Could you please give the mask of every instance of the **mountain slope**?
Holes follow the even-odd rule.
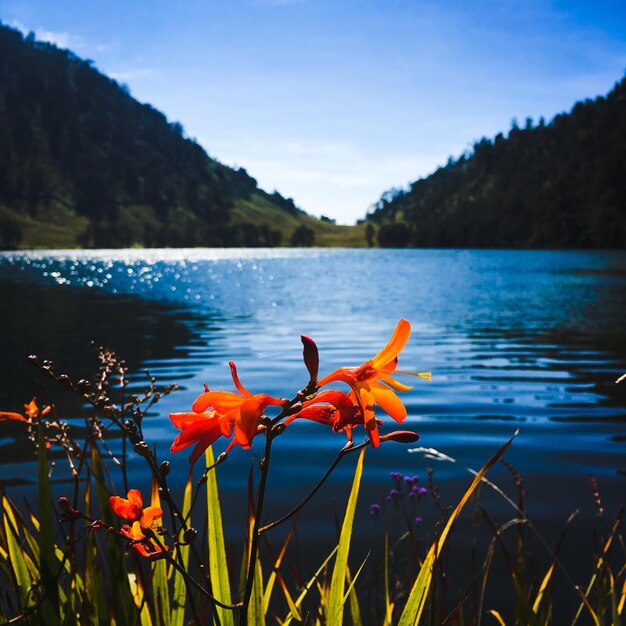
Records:
[[[265,193],[245,170],[229,168],[208,156],[202,147],[184,136],[180,123],[170,123],[162,113],[131,98],[127,90],[69,51],[36,40],[0,24],[0,247],[77,247],[285,245],[291,241],[287,223],[295,228],[311,221],[318,227],[318,220],[307,215],[278,193]],[[245,206],[264,206],[272,210],[265,221],[254,212],[254,219],[247,216]]]
[[[412,183],[408,191],[393,191],[385,193],[368,218],[379,225],[380,245],[437,247],[622,248],[626,247],[626,77],[605,97],[577,103],[570,113],[558,115],[547,125],[541,119],[537,126],[529,119],[522,130],[515,123],[506,138],[499,134],[492,140],[484,138],[475,144],[472,151],[440,168],[428,177]]]

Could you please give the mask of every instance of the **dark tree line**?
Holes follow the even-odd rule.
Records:
[[[257,193],[289,214],[300,212],[291,199],[261,191],[245,170],[229,168],[209,157],[200,145],[185,137],[180,123],[170,123],[162,113],[131,98],[127,89],[94,69],[91,61],[81,59],[71,53],[0,24],[0,247],[14,247],[20,243],[24,215],[34,220],[59,222],[83,215],[86,226],[78,233],[76,244],[87,247],[277,245],[281,234],[266,225],[232,223],[231,210],[236,200]]]
[[[626,77],[607,96],[576,103],[570,113],[558,115],[547,125],[542,118],[536,125],[529,118],[522,129],[515,122],[505,138],[501,133],[491,140],[484,138],[474,144],[473,149],[425,178],[412,183],[408,191],[391,190],[383,195],[368,218],[379,225],[378,238],[381,246],[453,247],[606,248],[624,248],[626,244]]]

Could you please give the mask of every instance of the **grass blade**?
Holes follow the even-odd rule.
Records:
[[[294,601],[281,574],[279,574],[278,577],[279,583],[281,587],[289,608],[292,617],[298,621],[302,621],[302,618]]]
[[[158,626],[168,626],[171,613],[167,574],[167,562],[162,558],[152,565],[152,586],[154,598],[154,605],[155,621]],[[158,483],[153,475],[152,484],[151,506],[161,507]],[[160,521],[156,521],[157,527],[161,526]]]
[[[492,615],[496,620],[500,626],[506,626],[506,625],[503,619],[498,611],[492,609],[487,612]]]
[[[390,601],[389,586],[389,556],[388,533],[385,529],[385,541],[384,564],[383,578],[384,590],[384,608],[385,612],[383,626],[391,626],[394,604]]]
[[[357,595],[355,589],[355,584],[363,569],[369,557],[369,552],[353,578],[348,568],[346,571],[349,586],[344,598],[344,604],[349,598],[350,614],[352,626],[362,626],[362,620],[360,608]]]
[[[86,592],[82,600],[83,607],[83,611],[87,617],[86,623],[95,626],[106,623],[108,617],[106,607],[106,600],[102,575],[98,563],[98,558],[95,533],[87,532],[85,536],[86,546],[84,558],[84,568],[85,588]],[[89,517],[93,517],[91,480],[87,480],[87,484],[85,494],[85,510]]]
[[[255,572],[252,591],[248,608],[247,618],[247,624],[258,626],[266,626],[263,602],[263,574],[260,559],[257,559],[255,566]]]
[[[212,470],[207,473],[207,505],[209,564],[209,573],[213,594],[217,599],[226,604],[231,604],[231,589],[227,558],[224,539],[223,525],[217,480],[216,471]],[[219,622],[224,626],[234,626],[234,616],[232,610],[216,607],[216,612],[219,618]],[[205,453],[206,467],[212,467],[215,462],[212,447],[208,447]]]
[[[280,552],[274,563],[272,570],[265,588],[263,601],[264,609],[264,614],[267,615],[274,585],[287,548],[290,541],[293,536],[293,527],[288,534],[284,542]]]
[[[622,616],[621,615],[626,601],[626,580],[625,578],[621,592],[621,595],[617,609],[618,615]]]
[[[316,571],[306,584],[295,602],[295,607],[300,607],[306,597],[311,589],[316,583],[319,577],[338,550],[338,546],[336,546]],[[291,613],[287,615],[283,621],[283,626],[288,626],[294,617]]]
[[[182,575],[175,569],[173,570],[174,584],[170,625],[175,626],[183,626],[185,617],[187,588],[186,583]],[[193,473],[191,467],[189,473],[187,482],[184,491],[182,513],[183,519],[187,519],[189,524],[191,521],[189,510],[191,505]],[[183,568],[187,570],[189,558],[190,545],[177,545],[175,557]]]
[[[600,620],[598,616],[591,605],[587,596],[583,590],[580,587],[576,587],[576,590],[579,594],[582,600],[582,604],[586,607],[593,621],[594,626],[601,626]]]
[[[364,447],[359,456],[355,471],[354,478],[340,534],[337,555],[331,579],[327,609],[327,624],[343,624],[344,594],[349,551],[355,511],[362,473],[365,448]]]
[[[12,505],[6,496],[2,496],[2,507],[8,555],[18,589],[21,607],[22,609],[26,609],[34,605],[35,601],[32,591],[32,584],[27,563],[27,555],[22,550],[17,524]]]
[[[542,581],[538,591],[537,596],[533,605],[532,609],[534,613],[538,613],[542,598],[549,583],[551,579],[552,574],[554,570],[555,565],[556,564],[552,563]]]
[[[573,626],[577,623],[584,605],[590,608],[588,597],[594,585],[603,566],[616,534],[622,520],[623,510],[620,510],[615,522],[599,556],[594,569],[594,572],[587,587],[586,592],[584,592],[580,589],[578,589],[580,596],[581,594],[582,601],[575,615],[572,625]]]
[[[397,626],[412,626],[418,623],[422,613],[430,587],[434,565],[441,550],[454,523],[465,505],[488,471],[498,460],[510,446],[515,436],[514,435],[494,454],[477,474],[469,487],[452,513],[439,537],[432,545],[421,567]]]

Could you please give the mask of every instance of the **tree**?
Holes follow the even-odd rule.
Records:
[[[309,247],[314,245],[315,239],[315,232],[310,228],[305,225],[299,225],[294,231],[291,237],[290,242],[291,247]]]
[[[388,224],[383,224],[378,231],[378,242],[380,247],[395,248],[400,248],[405,247],[409,244],[410,238],[410,230],[404,222],[396,222]]]

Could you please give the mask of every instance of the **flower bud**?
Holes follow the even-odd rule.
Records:
[[[301,339],[303,346],[303,359],[306,367],[310,375],[310,381],[314,383],[317,379],[319,366],[319,356],[318,349],[314,341],[309,337],[301,334]]]
[[[135,452],[141,456],[146,457],[150,454],[150,449],[148,445],[145,441],[140,441],[136,443],[135,443],[133,447]]]
[[[419,434],[412,431],[394,431],[390,433],[380,437],[380,442],[387,441],[393,441],[401,443],[412,443],[416,442],[419,438]]]
[[[65,497],[59,497],[58,502],[59,506],[63,512],[67,517],[72,519],[76,519],[81,517],[81,513],[77,510],[73,508],[70,504],[69,500]]]

